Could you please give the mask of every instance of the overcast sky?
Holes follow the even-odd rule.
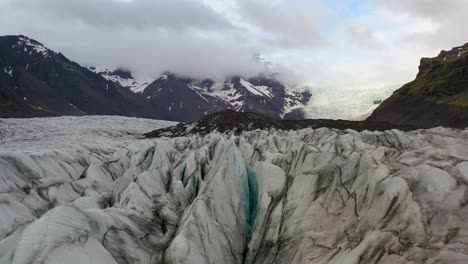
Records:
[[[62,52],[71,59],[83,64],[103,66],[125,66],[140,75],[155,75],[167,70],[191,76],[220,76],[234,74],[252,74],[263,69],[251,59],[254,53],[260,52],[273,63],[283,78],[291,82],[329,89],[368,89],[404,83],[414,78],[421,56],[436,56],[441,49],[448,49],[468,42],[468,1],[463,0],[221,0],[10,0],[0,0],[0,35],[23,34],[38,40],[53,50]]]

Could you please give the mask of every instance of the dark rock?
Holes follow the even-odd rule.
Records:
[[[400,126],[382,122],[362,121],[331,120],[321,119],[297,120],[277,120],[255,113],[248,112],[243,113],[230,110],[227,110],[211,114],[198,121],[190,123],[181,123],[175,126],[156,130],[145,134],[145,137],[151,138],[162,137],[174,137],[187,136],[195,134],[206,135],[213,131],[217,131],[223,133],[231,133],[238,134],[244,131],[250,131],[258,129],[266,130],[270,129],[293,130],[308,128],[316,128],[325,127],[339,129],[352,129],[358,131],[368,130],[375,131],[381,131],[393,129],[399,129],[403,131],[416,130],[417,126]]]
[[[112,73],[112,75],[115,75],[120,77],[124,79],[133,79],[133,77],[131,71],[121,68],[119,68],[115,70]]]

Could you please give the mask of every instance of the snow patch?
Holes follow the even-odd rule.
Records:
[[[50,50],[41,44],[37,42],[31,40],[31,39],[24,37],[20,36],[22,37],[19,37],[19,40],[14,47],[23,47],[23,49],[26,53],[28,50],[28,48],[31,48],[32,50],[46,58],[51,57],[51,55],[54,52]]]
[[[256,86],[252,85],[251,83],[247,81],[242,78],[240,80],[241,85],[245,87],[248,91],[255,95],[262,96],[264,96],[264,94],[259,91]]]
[[[102,76],[105,79],[112,82],[117,83],[123,87],[130,89],[132,92],[137,93],[142,93],[147,87],[151,82],[151,80],[147,79],[137,80],[139,79],[131,78],[123,78],[120,76],[113,74],[113,73],[116,69],[107,68],[103,67],[88,66],[87,69]]]
[[[4,68],[4,72],[12,77],[13,77],[13,67],[11,66],[9,67],[5,66]]]

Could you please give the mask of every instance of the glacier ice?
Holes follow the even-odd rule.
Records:
[[[175,138],[144,139],[137,136],[149,128],[171,125],[161,121],[112,117],[65,117],[27,120],[0,120],[0,258],[0,263],[279,263],[466,263],[468,259],[468,131],[443,128],[405,132],[394,130],[379,132],[328,129],[278,130],[242,132],[239,136],[214,132],[207,135]]]

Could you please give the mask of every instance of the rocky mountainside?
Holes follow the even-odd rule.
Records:
[[[126,88],[105,79],[100,75],[89,70],[70,60],[60,53],[55,52],[47,48],[40,43],[24,36],[5,36],[0,38],[0,117],[21,117],[67,115],[103,115],[101,114],[158,118],[159,116],[143,97],[135,94]]]
[[[216,81],[211,79],[197,80],[182,77],[172,74],[166,74],[153,82],[140,93],[144,96],[149,99],[153,106],[158,108],[158,113],[165,113],[163,117],[166,120],[171,120],[192,121],[197,120],[211,113],[226,109],[230,109],[240,112],[256,112],[270,117],[276,119],[303,119],[304,115],[301,109],[311,99],[311,95],[308,91],[300,92],[291,92],[281,83],[273,78],[264,76],[259,76],[252,78],[233,77],[225,81]]]
[[[398,124],[404,124],[415,125],[421,127],[445,126],[463,128],[468,126],[468,43],[463,46],[454,48],[449,51],[442,51],[436,58],[422,58],[419,68],[419,72],[415,80],[405,85],[398,90],[394,92],[392,96],[383,102],[373,113],[368,119],[372,121],[383,121]]]
[[[307,104],[311,97],[311,93],[307,91],[291,91],[274,77],[274,74],[264,75],[248,78],[236,76],[221,81],[209,78],[203,79],[196,79],[184,77],[173,73],[167,73],[152,81],[141,81],[133,77],[130,71],[120,69],[112,70],[90,67],[88,68],[100,74],[106,79],[118,83],[122,86],[130,89],[136,93],[144,96],[161,115],[163,119],[188,122],[200,119],[208,114],[227,109],[243,112],[256,112],[277,119],[304,119],[302,108]]]
[[[312,95],[308,92],[291,92],[281,83],[273,77],[260,76],[252,78],[233,77],[226,81],[202,80],[195,80],[171,74],[164,75],[155,80],[137,80],[130,71],[120,68],[111,70],[92,67],[85,68],[70,60],[60,53],[56,53],[35,40],[22,36],[0,36],[0,117],[22,117],[68,115],[113,115],[147,117],[178,121],[193,121],[203,117],[207,114],[227,109],[232,109],[243,112],[248,111],[255,111],[277,119],[284,118],[300,119],[304,117],[301,109],[309,100]]]
[[[0,119],[0,183],[0,263],[16,264],[149,263],[297,264],[406,263],[468,263],[468,130],[441,128],[404,132],[397,130],[378,132],[330,129],[326,128],[291,131],[263,130],[243,132],[236,135],[214,132],[177,138],[143,139],[141,135],[148,127],[159,128],[172,124],[166,122],[118,117],[59,117],[35,119]]]

